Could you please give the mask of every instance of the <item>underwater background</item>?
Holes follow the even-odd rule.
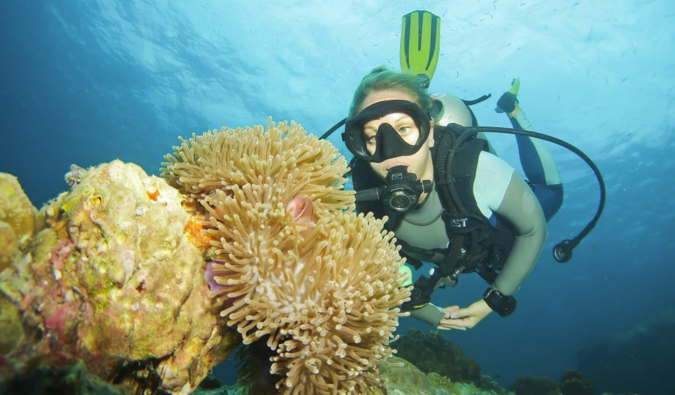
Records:
[[[496,101],[516,76],[521,78],[520,102],[536,130],[570,142],[591,157],[603,173],[607,187],[607,204],[597,227],[580,244],[567,264],[557,263],[550,254],[554,244],[577,235],[594,215],[600,195],[596,180],[587,165],[567,150],[550,145],[565,182],[565,204],[549,225],[548,242],[538,264],[517,295],[519,308],[507,319],[493,314],[472,330],[443,332],[506,389],[521,375],[544,376],[558,381],[566,368],[576,368],[594,382],[596,391],[662,394],[675,392],[675,288],[672,281],[675,274],[675,181],[675,5],[669,1],[426,1],[241,1],[83,0],[30,2],[7,0],[0,3],[0,171],[15,174],[36,207],[68,189],[63,177],[72,164],[86,167],[117,159],[138,164],[156,176],[163,158],[181,137],[225,126],[234,127],[293,119],[318,136],[346,115],[353,91],[365,74],[380,64],[398,70],[401,16],[422,8],[442,17],[441,54],[430,92],[445,91],[470,100],[491,92],[493,98],[472,107],[481,125],[510,126],[505,116],[494,112]],[[466,305],[478,299],[486,285],[477,275],[466,275],[454,289],[438,290],[434,296],[436,305]],[[517,150],[513,136],[489,136],[501,156],[518,169]],[[401,335],[409,328],[434,329],[409,318],[402,318]],[[339,131],[329,138],[347,157],[351,157],[340,141]]]

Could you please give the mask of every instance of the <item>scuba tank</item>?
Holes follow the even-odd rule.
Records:
[[[435,125],[446,126],[451,123],[454,123],[466,127],[476,126],[472,112],[463,100],[451,94],[441,92],[441,93],[430,94],[434,101],[434,107],[437,114],[433,114]]]

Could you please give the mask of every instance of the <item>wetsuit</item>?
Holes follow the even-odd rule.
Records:
[[[562,204],[563,190],[559,173],[553,159],[541,141],[522,136],[516,136],[522,166],[529,180],[529,188],[509,164],[493,155],[485,152],[481,153],[477,164],[473,192],[478,207],[483,215],[494,224],[497,216],[510,225],[516,234],[516,241],[500,273],[491,286],[508,296],[514,295],[536,263],[546,238],[546,222],[552,218]],[[449,242],[441,216],[442,208],[437,191],[434,189],[425,202],[404,216],[398,227],[394,229],[396,236],[410,245],[426,249],[445,248]],[[411,315],[416,318],[435,326],[439,324],[444,314],[443,310],[431,303],[423,308],[413,311]],[[524,112],[520,112],[510,119],[514,129],[533,130]],[[443,255],[439,254],[429,261],[436,263],[441,261]],[[531,197],[536,196],[536,201]]]

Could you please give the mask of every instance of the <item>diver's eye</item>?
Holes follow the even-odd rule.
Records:
[[[364,141],[366,149],[371,155],[373,155],[375,150],[376,150],[377,141],[376,134],[375,134],[368,136],[364,136]]]
[[[377,150],[377,136],[378,135],[374,134],[371,136],[365,136],[364,142],[366,146],[366,152],[367,150],[370,155],[375,155],[375,151]]]
[[[398,131],[400,137],[407,143],[411,145],[416,144],[419,137],[419,131],[415,125],[405,120],[397,125],[396,127]]]

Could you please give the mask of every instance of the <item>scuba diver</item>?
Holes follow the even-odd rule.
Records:
[[[386,227],[394,232],[408,263],[419,268],[424,261],[439,265],[431,279],[422,276],[414,285],[411,301],[402,306],[414,317],[442,329],[465,329],[473,327],[493,311],[505,317],[515,309],[514,295],[536,263],[546,240],[546,220],[551,218],[561,206],[563,189],[558,172],[548,151],[525,136],[518,136],[521,157],[532,186],[525,182],[511,166],[491,153],[486,140],[476,136],[457,145],[457,130],[475,125],[475,118],[464,102],[448,94],[435,100],[422,88],[419,78],[381,68],[375,69],[362,80],[354,95],[343,135],[347,147],[354,156],[352,163],[352,177],[357,196],[357,212],[373,212],[377,217],[389,216]],[[465,308],[450,306],[442,309],[430,303],[431,293],[439,286],[456,284],[459,273],[477,272],[491,284],[482,298]],[[506,92],[497,104],[508,115],[516,127],[531,127],[513,92]],[[363,192],[382,196],[364,199]],[[537,191],[541,191],[542,201],[538,199]]]
[[[600,204],[595,216],[578,236],[555,245],[553,256],[559,262],[568,262],[572,256],[572,251],[595,226],[604,208],[605,192],[602,176],[593,162],[577,148],[559,139],[532,131],[532,126],[518,103],[519,79],[498,99],[496,111],[506,113],[514,129],[479,126],[469,106],[486,100],[489,95],[473,101],[466,101],[445,93],[430,95],[427,91],[439,58],[440,18],[426,11],[413,11],[403,17],[401,40],[401,74],[380,66],[364,77],[354,94],[347,118],[337,123],[320,138],[326,138],[344,124],[343,140],[354,157],[350,165],[353,184],[356,191],[356,210],[360,213],[372,212],[377,218],[388,217],[385,228],[394,232],[406,264],[402,268],[408,278],[407,287],[412,285],[411,300],[402,305],[402,311],[411,311],[411,316],[442,329],[466,330],[476,325],[493,311],[504,317],[510,315],[516,307],[515,294],[537,262],[547,236],[547,223],[561,207],[563,199],[562,181],[553,158],[540,140],[545,140],[563,146],[583,159],[593,170],[600,186]],[[437,287],[456,286],[460,273],[477,272],[489,285],[482,297],[467,307],[449,306],[442,308],[431,304],[431,295]],[[483,132],[515,134],[526,181],[508,164],[497,156]],[[423,261],[435,264],[428,277],[421,275],[413,285],[410,265],[420,270]]]

